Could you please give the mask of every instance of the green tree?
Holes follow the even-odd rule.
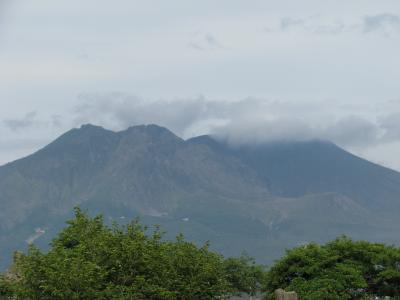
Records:
[[[359,299],[371,296],[381,296],[400,297],[400,250],[396,247],[362,241],[354,241],[346,237],[341,237],[322,246],[314,243],[288,250],[286,256],[275,263],[268,272],[265,289],[270,299],[274,289],[281,288],[296,291],[302,299]]]
[[[260,292],[262,284],[264,283],[266,275],[265,266],[257,265],[253,258],[246,255],[242,255],[241,257],[237,258],[232,257],[225,260],[224,265],[225,271],[227,275],[227,278],[233,290],[236,294],[245,293],[251,296],[255,296],[256,294]]]
[[[1,300],[10,298],[13,294],[12,287],[10,283],[6,278],[5,276],[1,275],[0,276],[0,298]]]
[[[237,292],[255,293],[262,271],[254,263],[244,259],[225,259],[220,255],[209,250],[209,244],[199,247],[187,241],[180,235],[175,241],[163,241],[161,232],[157,227],[152,234],[147,234],[147,228],[135,221],[123,227],[116,225],[106,227],[101,216],[91,218],[79,209],[76,209],[74,219],[68,222],[68,226],[54,239],[48,252],[44,253],[34,246],[30,247],[27,253],[16,255],[10,274],[16,278],[11,284],[0,278],[0,292],[10,299],[41,300],[138,299],[158,299],[162,300],[177,299],[225,299]],[[236,270],[240,270],[240,274],[232,274]]]

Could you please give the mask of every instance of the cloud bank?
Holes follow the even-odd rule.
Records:
[[[122,92],[112,92],[108,93],[87,93],[79,95],[77,102],[64,111],[63,115],[46,114],[34,111],[0,122],[0,143],[3,154],[3,162],[32,153],[42,147],[61,134],[73,127],[79,127],[83,124],[90,123],[102,126],[116,131],[123,130],[131,126],[143,124],[156,124],[166,127],[184,139],[206,134],[225,140],[234,145],[247,144],[261,144],[276,141],[302,141],[316,139],[329,140],[352,152],[384,165],[400,169],[400,161],[396,155],[400,145],[400,102],[396,100],[377,103],[349,103],[330,100],[320,101],[288,101],[250,97],[234,101],[215,99],[200,96],[189,98],[149,99]],[[13,135],[12,139],[1,138]]]
[[[400,127],[399,123],[400,113],[385,113],[384,110],[376,117],[376,107],[363,105],[350,107],[333,101],[309,102],[294,102],[249,98],[237,101],[210,100],[202,96],[189,99],[151,100],[128,94],[115,92],[106,94],[84,94],[80,95],[81,104],[75,107],[73,111],[73,121],[76,126],[84,122],[90,122],[118,130],[134,125],[154,123],[167,127],[183,138],[187,138],[204,134],[209,134],[226,139],[232,143],[261,143],[279,140],[299,140],[322,139],[332,141],[344,147],[369,147],[377,144],[394,142],[400,140]]]

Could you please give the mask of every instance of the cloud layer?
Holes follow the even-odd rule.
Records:
[[[184,138],[205,134],[210,134],[225,138],[234,143],[261,143],[277,140],[298,140],[321,139],[330,140],[342,146],[355,148],[368,147],[378,144],[400,141],[400,135],[399,114],[383,112],[376,116],[376,108],[363,105],[351,107],[333,101],[311,102],[293,102],[248,98],[237,101],[231,101],[211,100],[201,96],[189,99],[155,100],[143,99],[139,97],[123,93],[110,93],[108,94],[84,94],[80,95],[81,105],[74,107],[74,123],[91,122],[115,129],[123,129],[132,125],[153,123],[165,126]]]
[[[400,101],[389,101],[377,104],[349,103],[329,100],[321,101],[294,101],[272,100],[251,97],[234,101],[210,99],[204,96],[188,98],[148,99],[122,92],[94,93],[80,94],[76,103],[71,105],[63,115],[45,114],[32,111],[15,118],[3,120],[0,130],[2,134],[0,141],[1,148],[6,154],[10,152],[20,156],[28,154],[50,142],[54,138],[73,127],[78,127],[87,122],[115,130],[123,130],[130,126],[145,124],[157,124],[168,128],[178,135],[185,139],[196,136],[207,134],[226,140],[232,144],[259,144],[283,140],[300,141],[316,139],[329,140],[351,151],[380,163],[396,168],[400,168],[400,163],[393,148],[397,149],[400,142]],[[3,139],[11,133],[15,137],[11,139]],[[7,159],[12,156],[2,155]],[[27,143],[21,143],[25,139]]]

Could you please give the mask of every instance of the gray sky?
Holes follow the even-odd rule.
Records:
[[[142,123],[154,123],[166,126],[183,137],[207,133],[227,135],[233,143],[261,142],[278,139],[304,140],[314,138],[328,139],[357,154],[400,171],[400,51],[400,2],[396,0],[324,0],[279,1],[209,0],[196,1],[180,0],[119,0],[115,1],[97,0],[0,0],[0,164],[31,153],[72,127],[91,122],[116,130]]]

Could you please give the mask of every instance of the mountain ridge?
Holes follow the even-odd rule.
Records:
[[[210,239],[216,249],[227,255],[235,255],[245,250],[262,262],[268,262],[282,254],[283,249],[309,240],[324,241],[344,233],[361,238],[385,239],[391,242],[398,242],[394,232],[400,228],[397,216],[400,206],[400,173],[366,161],[327,141],[279,142],[253,146],[245,145],[233,147],[227,143],[209,136],[201,136],[184,140],[165,128],[154,124],[134,126],[118,132],[87,124],[65,133],[48,145],[28,157],[0,166],[0,246],[0,256],[9,257],[12,250],[24,248],[25,241],[39,228],[47,228],[46,232],[35,241],[43,248],[71,213],[73,207],[79,205],[94,213],[103,213],[107,219],[120,221],[139,216],[149,224],[161,224],[171,236],[181,231],[190,239],[200,243]]]

